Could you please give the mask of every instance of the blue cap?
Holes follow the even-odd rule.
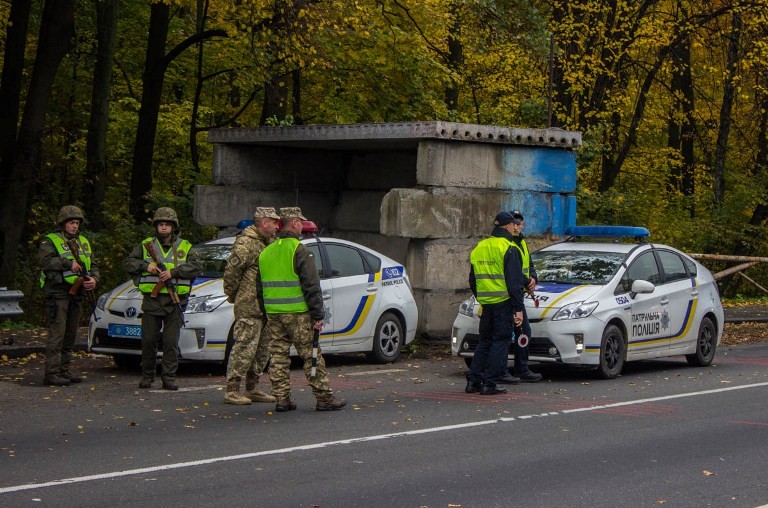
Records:
[[[517,218],[511,212],[503,211],[497,214],[494,220],[494,226],[505,226],[511,223],[517,224],[518,225],[522,223],[522,220]]]

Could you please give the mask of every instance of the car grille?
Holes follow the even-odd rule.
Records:
[[[141,339],[136,339],[111,337],[107,334],[107,330],[99,328],[95,330],[92,347],[115,348],[130,350],[141,350]]]
[[[552,358],[559,358],[558,354],[552,355],[549,353],[549,349],[555,346],[549,338],[543,337],[532,337],[528,346],[529,356],[534,356]],[[479,334],[467,333],[464,339],[464,343],[460,351],[467,353],[474,353],[479,342]],[[510,343],[509,351],[509,355],[514,356],[514,345]]]

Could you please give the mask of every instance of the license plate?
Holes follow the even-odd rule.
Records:
[[[136,338],[140,339],[142,332],[142,327],[139,325],[130,325],[112,324],[108,324],[108,335],[112,337],[125,338]]]

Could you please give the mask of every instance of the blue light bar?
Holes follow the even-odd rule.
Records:
[[[253,219],[243,219],[238,223],[236,227],[241,230],[244,229],[249,226],[253,225],[254,222]]]
[[[565,234],[571,236],[600,237],[621,237],[644,238],[650,237],[650,233],[648,229],[644,227],[616,226],[571,226],[566,229]]]

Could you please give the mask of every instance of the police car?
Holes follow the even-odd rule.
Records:
[[[608,379],[619,376],[626,361],[684,355],[691,366],[711,365],[722,336],[724,317],[717,284],[709,270],[685,254],[671,247],[646,242],[650,232],[645,228],[606,226],[569,227],[567,241],[548,246],[531,254],[531,259],[539,278],[533,294],[525,296],[525,306],[532,330],[528,346],[530,360],[574,366],[596,367],[600,377]],[[461,303],[452,331],[451,346],[453,355],[464,357],[468,366],[479,341],[478,328],[482,306],[472,297]],[[622,237],[634,238],[635,243],[607,242]],[[513,357],[510,348],[510,365]]]
[[[325,308],[324,327],[320,337],[322,353],[368,352],[377,361],[385,363],[397,360],[402,348],[415,338],[418,313],[406,271],[401,264],[366,247],[349,241],[329,238],[306,238],[301,240],[313,254],[320,279]],[[181,330],[179,341],[180,357],[187,360],[226,361],[233,344],[233,305],[227,302],[221,277],[236,237],[226,237],[194,246],[204,265],[204,272],[194,281],[185,313],[185,326]],[[90,320],[88,346],[90,351],[112,355],[119,367],[129,367],[137,364],[141,353],[141,309],[142,295],[131,280],[100,296]]]

